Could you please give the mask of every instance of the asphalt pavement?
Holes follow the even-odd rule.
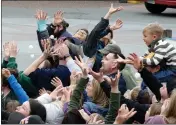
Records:
[[[10,1],[2,1],[2,44],[8,41],[15,40],[18,44],[19,51],[17,59],[19,69],[23,70],[35,60],[41,53],[38,45],[36,31],[37,27],[36,22],[34,15],[37,9],[42,9],[48,13],[48,23],[52,22],[54,13],[58,10],[61,10],[65,12],[64,17],[70,25],[68,29],[73,35],[77,29],[82,28],[88,28],[89,32],[93,28],[106,13],[110,5],[111,1],[106,2],[104,1],[43,1],[18,1],[14,2]],[[160,23],[165,29],[172,29],[173,35],[176,39],[176,9],[167,9],[163,14],[159,15],[154,15],[149,13],[144,7],[143,3],[139,4],[129,4],[123,3],[113,2],[115,6],[120,6],[120,5],[124,6],[124,10],[117,13],[112,16],[110,20],[110,24],[114,23],[116,19],[120,18],[124,21],[123,27],[119,30],[114,32],[114,40],[121,48],[123,52],[126,56],[131,52],[135,52],[139,55],[143,55],[147,48],[143,41],[142,36],[142,31],[145,26],[149,23],[156,22]],[[33,47],[29,46],[32,45]]]

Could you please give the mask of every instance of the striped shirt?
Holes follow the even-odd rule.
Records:
[[[168,66],[172,66],[176,67],[176,48],[166,40],[162,41],[164,40],[160,40],[157,42],[158,43],[154,45],[152,52],[149,52],[149,50],[146,54],[145,52],[145,56],[149,54],[153,53],[153,56],[149,58],[143,58],[143,64],[146,65],[153,65],[151,66],[157,65],[164,59],[166,61],[166,65]]]

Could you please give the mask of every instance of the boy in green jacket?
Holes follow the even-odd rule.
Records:
[[[1,67],[3,68],[16,69],[17,69],[17,65],[18,66],[16,62],[17,50],[17,44],[14,42],[7,42],[9,43],[5,43],[4,48],[4,57],[3,62]],[[24,73],[23,75],[23,71],[21,71],[17,73],[17,77],[18,81],[23,88],[26,92],[29,97],[31,98],[35,98],[39,95],[37,90],[33,84],[32,83],[31,79],[27,76]]]

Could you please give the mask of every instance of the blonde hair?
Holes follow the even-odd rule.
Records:
[[[109,105],[109,99],[104,92],[97,80],[93,79],[92,84],[93,88],[93,92],[92,101],[97,104],[103,107],[107,107],[105,106]]]
[[[156,35],[159,37],[157,38],[162,38],[164,31],[164,30],[159,23],[153,23],[149,24],[144,28],[143,33],[147,31],[151,33],[152,35]]]
[[[153,103],[152,105],[151,103],[149,116],[151,116],[160,115],[161,111],[162,103]]]
[[[140,90],[140,87],[138,86],[134,88],[131,90],[131,100],[136,101]]]
[[[171,118],[175,118],[175,122],[176,120],[176,90],[175,88],[172,92],[172,94],[170,98],[170,102],[168,106],[165,111],[165,113],[164,113],[166,118],[168,119]]]

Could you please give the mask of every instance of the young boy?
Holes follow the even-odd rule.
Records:
[[[148,47],[149,48],[147,53],[145,53],[144,57],[141,61],[144,67],[154,67],[159,65],[161,66],[159,71],[153,75],[161,82],[167,82],[170,78],[175,77],[176,77],[176,48],[166,40],[162,39],[163,34],[164,30],[160,25],[156,23],[152,23],[145,27],[143,31],[143,39],[145,43]],[[163,65],[164,63],[164,67]]]

